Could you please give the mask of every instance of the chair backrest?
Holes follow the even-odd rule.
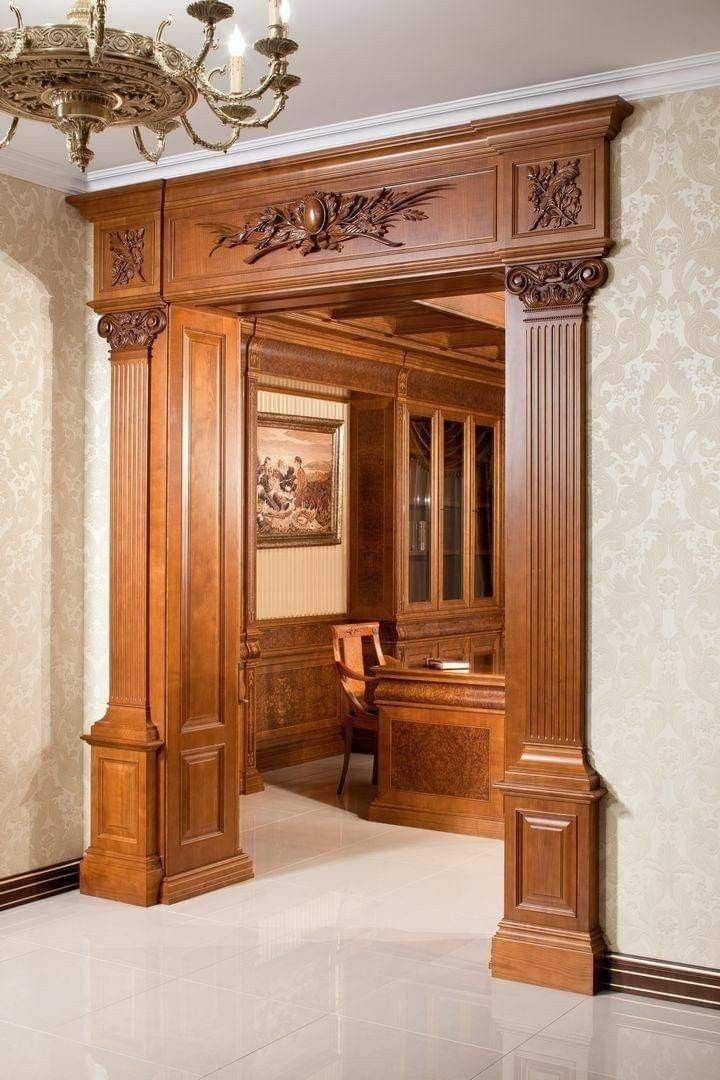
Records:
[[[372,639],[377,665],[385,665],[386,661],[381,648],[378,622],[333,625],[332,630],[333,652],[336,662],[359,674],[365,674],[364,642]],[[356,679],[339,669],[339,675],[342,686],[351,697],[356,697],[363,705],[366,700],[365,690],[366,682]]]

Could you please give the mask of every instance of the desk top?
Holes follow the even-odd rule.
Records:
[[[408,681],[423,681],[447,683],[457,683],[466,686],[470,685],[505,688],[505,675],[469,671],[447,670],[441,670],[427,667],[423,664],[389,663],[385,665],[377,665],[371,668],[370,674],[377,678]]]

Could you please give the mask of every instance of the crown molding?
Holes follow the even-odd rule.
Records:
[[[297,131],[248,139],[226,153],[195,151],[169,156],[158,165],[141,162],[90,171],[84,179],[73,167],[47,163],[44,159],[8,148],[0,152],[0,172],[70,193],[98,191],[114,187],[191,175],[219,169],[336,148],[498,117],[514,112],[553,107],[615,95],[634,101],[680,91],[697,90],[720,85],[720,51],[692,56],[492,93]]]

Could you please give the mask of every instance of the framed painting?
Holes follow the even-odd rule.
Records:
[[[341,493],[340,476],[344,421],[277,414],[261,413],[257,417],[256,455],[257,481],[256,512],[257,547],[326,545],[341,543]]]

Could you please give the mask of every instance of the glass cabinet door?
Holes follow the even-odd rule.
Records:
[[[443,557],[442,574],[442,600],[463,600],[464,561],[463,556],[464,524],[464,478],[465,424],[458,420],[444,419],[442,427],[443,444],[442,475],[442,527]]]
[[[474,469],[474,564],[473,568],[474,588],[474,599],[492,598],[495,590],[493,559],[494,535],[494,496],[495,432],[493,427],[475,424]]]
[[[431,583],[432,533],[431,526],[432,504],[432,417],[411,415],[409,422],[409,544],[408,599],[410,604],[428,602],[431,598]]]

